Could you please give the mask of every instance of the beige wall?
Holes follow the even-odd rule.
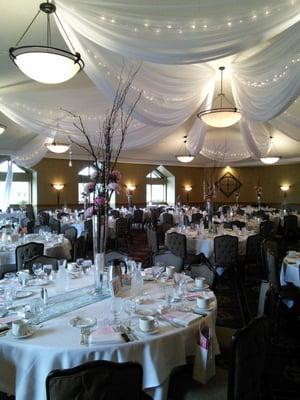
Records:
[[[287,197],[288,203],[300,204],[300,164],[295,165],[256,167],[246,167],[232,168],[229,170],[242,184],[240,191],[240,203],[255,203],[255,191],[254,187],[259,184],[263,187],[263,202],[268,204],[281,203],[283,196],[280,187],[283,184],[292,185]],[[37,203],[39,207],[53,206],[57,205],[56,191],[51,187],[51,183],[63,183],[67,186],[61,191],[61,204],[66,204],[72,206],[77,204],[78,191],[77,187],[79,179],[78,172],[85,166],[89,164],[87,161],[73,161],[73,166],[70,168],[67,160],[51,159],[45,158],[33,168],[36,172]],[[203,182],[204,178],[209,179],[212,174],[212,169],[208,168],[197,168],[185,166],[165,166],[176,178],[176,196],[180,195],[183,202],[187,201],[184,186],[192,186],[192,190],[189,195],[189,199],[191,203],[203,202]],[[132,184],[136,186],[133,196],[133,204],[144,204],[146,199],[146,175],[158,165],[136,164],[127,164],[121,163],[116,167],[122,174],[122,183],[124,188],[117,197],[117,204],[127,204],[127,199],[125,193],[125,185]],[[221,203],[234,201],[234,197],[226,198],[222,193],[218,193],[216,202]],[[218,168],[215,172],[216,181],[226,172],[226,168]]]

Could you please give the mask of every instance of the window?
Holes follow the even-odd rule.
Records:
[[[157,168],[146,175],[146,182],[147,180],[146,189],[146,202],[149,203],[164,203],[166,202],[167,194],[167,179]]]
[[[10,197],[10,204],[16,204],[31,203],[31,173],[23,168],[18,167],[14,162],[12,166],[13,174],[13,180],[11,188]],[[0,163],[0,193],[4,194],[5,188],[5,184],[6,176],[8,168],[8,162],[7,160]]]

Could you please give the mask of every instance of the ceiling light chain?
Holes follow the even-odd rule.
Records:
[[[184,141],[183,143],[180,147],[177,154],[175,156],[179,162],[188,163],[192,161],[193,161],[194,157],[189,151],[186,144],[187,142],[187,136],[185,136],[183,137]]]
[[[265,164],[270,165],[277,163],[280,159],[282,157],[278,156],[272,155],[272,149],[274,146],[273,138],[274,139],[270,134],[269,140],[270,138],[270,146],[266,156],[260,158],[260,161]]]

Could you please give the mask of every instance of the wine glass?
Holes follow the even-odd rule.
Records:
[[[48,280],[49,280],[53,269],[53,266],[50,264],[46,264],[43,266],[43,270],[46,275],[47,279]]]
[[[120,316],[122,311],[123,305],[123,300],[122,298],[113,296],[111,299],[110,304],[110,311],[112,312],[113,316],[113,324],[117,325],[120,324]]]
[[[18,278],[21,283],[23,291],[26,287],[26,285],[29,279],[29,270],[20,270],[22,271],[18,271],[17,274]]]
[[[41,263],[37,263],[32,265],[32,270],[37,279],[39,279],[40,278],[43,271],[43,265]]]

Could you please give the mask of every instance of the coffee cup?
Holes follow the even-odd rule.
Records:
[[[29,329],[29,326],[27,322],[23,320],[20,319],[20,320],[13,321],[11,326],[12,331],[12,335],[18,337],[24,336],[28,333]]]
[[[289,251],[288,252],[288,256],[293,257],[297,256],[297,252],[295,250],[291,250]]]
[[[166,269],[166,275],[171,278],[174,276],[175,268],[174,266],[167,266]]]
[[[76,262],[70,262],[72,263],[68,263],[67,266],[68,271],[73,272],[77,270],[77,266]]]
[[[154,317],[150,316],[143,316],[139,318],[139,327],[141,331],[146,332],[150,332],[154,330],[158,327],[158,323],[156,319]]]
[[[204,287],[205,279],[206,278],[200,277],[196,277],[195,280],[195,286],[198,288],[202,288]]]
[[[201,296],[197,297],[197,307],[202,308],[200,309],[204,309],[208,308],[209,304],[209,299]]]

